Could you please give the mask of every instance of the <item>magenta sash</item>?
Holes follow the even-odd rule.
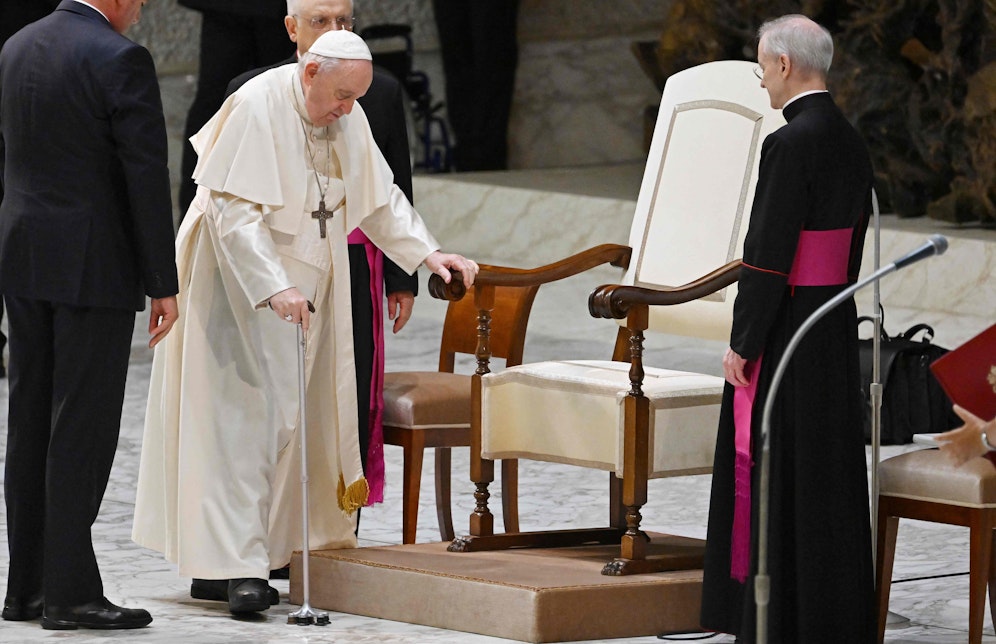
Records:
[[[814,231],[806,230],[801,231],[792,268],[788,277],[788,284],[795,286],[833,286],[847,283],[851,241],[853,228]]]
[[[384,358],[383,253],[367,237],[358,227],[348,237],[348,244],[364,244],[370,272],[370,289],[373,326],[373,365],[369,398],[366,403],[370,407],[369,420],[369,432],[370,438],[367,452],[365,477],[369,485],[368,506],[383,501],[385,471],[383,439],[383,398]],[[357,404],[365,404],[358,399]]]
[[[745,375],[751,380],[748,386],[735,388],[733,401],[735,454],[734,475],[735,492],[733,524],[731,539],[731,577],[741,583],[746,581],[750,559],[751,511],[751,426],[762,357],[745,365]],[[817,231],[801,230],[792,268],[788,276],[787,283],[792,286],[833,286],[847,283],[851,241],[853,228]]]

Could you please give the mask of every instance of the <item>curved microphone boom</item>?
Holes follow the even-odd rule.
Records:
[[[891,273],[930,256],[943,254],[948,248],[948,238],[938,234],[930,236],[924,244],[845,289],[821,306],[806,319],[791,338],[775,370],[764,405],[762,417],[762,448],[758,518],[758,566],[754,582],[755,601],[757,610],[756,621],[756,644],[767,644],[768,605],[770,598],[770,578],[767,571],[768,520],[770,463],[770,418],[777,392],[791,357],[805,335],[825,314],[851,297],[857,291]]]

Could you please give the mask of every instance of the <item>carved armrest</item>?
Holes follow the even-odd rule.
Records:
[[[573,276],[605,263],[622,268],[627,268],[631,254],[631,247],[614,244],[602,244],[554,263],[531,269],[523,269],[482,264],[474,284],[479,288],[490,286],[536,286]],[[448,285],[436,274],[431,275],[429,281],[429,293],[435,298],[450,301],[459,301],[466,293],[459,273],[454,273]]]
[[[477,346],[475,353],[477,360],[476,374],[483,375],[490,372],[489,364],[491,355],[490,343],[491,325],[491,313],[494,308],[496,287],[531,287],[535,289],[541,285],[575,275],[605,263],[622,268],[628,266],[632,250],[627,246],[605,243],[551,264],[532,269],[522,269],[498,266],[482,265],[475,281],[475,305],[478,311]],[[449,285],[436,274],[430,276],[428,289],[433,298],[451,301],[460,301],[466,293],[460,273],[453,273]]]
[[[642,359],[644,332],[648,327],[650,306],[679,304],[695,300],[717,291],[737,281],[740,274],[741,260],[736,260],[700,278],[684,285],[675,287],[649,288],[619,285],[604,285],[597,288],[589,297],[589,311],[593,317],[616,319],[627,318],[626,327],[630,332],[629,347],[630,363],[629,376],[631,388],[629,396],[642,397],[645,372]]]
[[[676,287],[648,288],[614,284],[601,286],[594,290],[589,297],[589,311],[593,317],[621,319],[626,317],[635,305],[654,306],[680,304],[698,299],[722,289],[738,280],[742,260],[735,260],[698,279],[684,285]]]

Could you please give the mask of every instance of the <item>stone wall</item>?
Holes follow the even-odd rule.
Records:
[[[642,72],[630,49],[631,41],[657,38],[672,0],[620,0],[616,2],[580,3],[575,0],[521,0],[519,21],[520,59],[510,129],[510,164],[514,169],[609,164],[644,160],[642,114],[644,106],[658,102],[658,90]],[[159,71],[171,142],[171,170],[178,174],[180,142],[186,112],[194,92],[198,62],[200,14],[178,6],[175,0],[158,0],[145,6],[141,23],[132,28],[128,35],[151,50]],[[415,55],[414,67],[428,74],[434,100],[443,101],[445,92],[431,0],[355,0],[359,26],[392,22],[411,24]]]

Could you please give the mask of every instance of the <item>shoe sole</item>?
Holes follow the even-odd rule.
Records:
[[[228,597],[227,592],[222,595],[205,588],[192,586],[190,592],[190,598],[211,601],[217,601],[228,602]],[[277,605],[280,603],[279,596],[279,592],[269,593],[268,598],[269,606]],[[244,612],[256,612],[263,609],[255,609]]]
[[[241,615],[259,612],[267,610],[270,606],[269,600],[263,599],[265,600],[256,603],[246,602],[245,604],[238,607],[232,607],[230,603],[229,611],[234,615]]]
[[[43,629],[52,630],[75,630],[79,629],[112,630],[132,629],[141,628],[147,626],[153,621],[152,619],[116,624],[92,624],[84,622],[76,622],[60,620],[55,620],[42,617],[41,625]]]
[[[37,614],[23,614],[7,611],[3,611],[2,615],[2,619],[8,621],[31,621],[42,617],[42,613],[38,612]]]

